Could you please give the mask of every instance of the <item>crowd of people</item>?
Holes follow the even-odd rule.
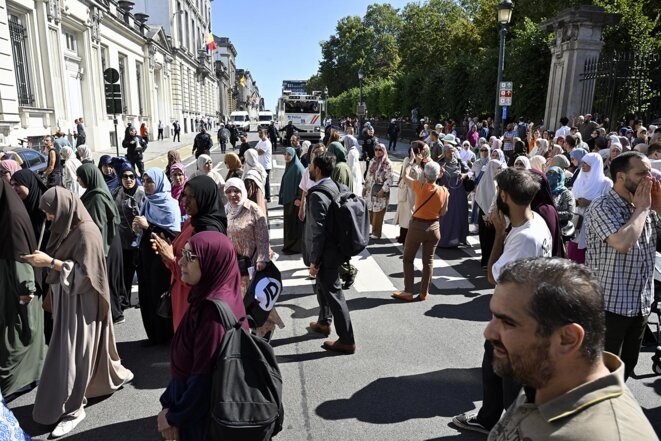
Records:
[[[471,224],[477,229],[483,270],[496,288],[490,306],[493,317],[485,331],[482,409],[456,416],[452,422],[460,428],[490,434],[490,439],[507,440],[517,433],[533,438],[576,427],[579,413],[600,434],[616,429],[625,439],[657,439],[625,383],[635,367],[654,296],[653,276],[657,234],[661,234],[661,174],[654,169],[661,161],[661,129],[633,122],[631,131],[608,133],[587,117],[575,128],[566,119],[554,133],[527,126],[523,138],[511,122],[502,136],[493,136],[476,121],[460,139],[453,127],[423,124],[398,171],[387,153],[395,147],[380,142],[370,124],[362,128],[329,126],[321,143],[300,143],[294,130],[286,139],[285,168],[276,197],[283,210],[283,254],[301,254],[319,304],[319,317],[308,325],[311,332],[328,337],[334,328],[338,339],[324,341],[323,348],[342,354],[355,354],[356,343],[341,270],[348,262],[329,226],[335,201],[343,191],[365,198],[372,240],[384,240],[383,227],[392,189],[397,189],[394,223],[400,227],[397,241],[403,244],[404,289],[391,294],[399,302],[425,301],[429,294],[437,248],[467,247]],[[44,178],[5,159],[0,161],[0,219],[5,247],[0,258],[4,336],[0,354],[0,390],[6,401],[37,387],[33,419],[54,426],[53,438],[69,433],[85,416],[86,399],[111,394],[134,378],[122,364],[115,344],[114,327],[124,322],[136,279],[141,318],[149,344],[171,346],[171,378],[160,400],[163,409],[156,418],[163,439],[203,440],[209,412],[211,371],[225,331],[210,300],[225,300],[238,320],[256,306],[248,294],[252,278],[277,257],[271,248],[267,205],[271,200],[270,176],[274,146],[268,129],[259,130],[259,141],[252,147],[244,135],[239,146],[219,133],[220,148],[237,147],[223,157],[227,175],[216,172],[210,154],[212,139],[202,128],[193,150],[197,170],[189,175],[177,151],[168,152],[166,169],[144,167],[142,154],[149,141],[129,126],[124,137],[125,157],[102,156],[96,164],[87,146],[56,148],[52,139],[45,141],[50,167]],[[251,330],[268,340],[283,323],[275,307],[265,322]],[[419,290],[415,293],[413,261],[421,246],[423,267]],[[574,403],[596,396],[591,405],[574,407]],[[584,142],[581,133],[588,125],[591,139]]]

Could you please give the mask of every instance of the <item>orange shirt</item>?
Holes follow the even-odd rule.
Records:
[[[448,199],[448,190],[444,187],[429,183],[421,183],[415,180],[412,184],[412,188],[415,195],[415,207],[413,216],[420,219],[429,220],[438,220],[440,213]],[[436,192],[436,195],[430,198],[432,192]]]

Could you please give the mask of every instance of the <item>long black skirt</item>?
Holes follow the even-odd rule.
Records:
[[[173,335],[173,320],[160,317],[157,313],[161,295],[170,288],[171,272],[163,263],[161,257],[152,250],[149,238],[151,231],[144,231],[140,245],[138,275],[140,309],[144,327],[149,341],[154,344],[167,343]]]
[[[299,207],[295,206],[293,202],[291,202],[284,205],[283,225],[284,229],[283,236],[283,246],[282,251],[286,253],[300,253],[302,249],[301,245],[303,228],[303,223],[299,220],[298,215]]]
[[[116,234],[112,240],[106,260],[107,262],[108,279],[110,291],[110,298],[112,318],[115,322],[123,318],[123,314],[121,305],[123,300],[126,296],[126,291],[123,279],[124,270],[123,267],[123,254],[120,235]]]

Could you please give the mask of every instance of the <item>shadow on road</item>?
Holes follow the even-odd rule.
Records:
[[[78,433],[75,433],[67,437],[66,440],[77,441],[102,440],[142,441],[162,439],[156,429],[156,415],[144,418],[117,423],[108,425]]]
[[[408,376],[380,378],[353,394],[352,398],[328,401],[318,406],[316,410],[317,415],[327,420],[352,419],[375,424],[388,424],[401,422],[413,419],[431,418],[439,416],[450,417],[473,408],[473,402],[481,399],[481,368],[461,369],[449,368],[438,371]]]
[[[425,316],[440,318],[444,318],[474,321],[489,321],[491,317],[489,306],[491,295],[482,295],[464,303],[458,304],[439,304],[435,305],[429,310],[425,312]]]
[[[644,413],[650,422],[653,428],[657,434],[661,434],[661,406],[651,409],[643,409]]]
[[[118,353],[123,354],[122,360],[122,364],[133,372],[135,377],[131,385],[137,389],[161,389],[166,387],[170,378],[170,368],[169,345],[159,345],[145,346],[143,341],[130,341],[126,342],[117,342]]]

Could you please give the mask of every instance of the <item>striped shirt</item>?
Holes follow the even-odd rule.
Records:
[[[586,263],[596,274],[604,292],[604,303],[606,311],[623,316],[632,317],[641,315],[646,316],[650,314],[654,291],[654,269],[657,234],[661,234],[661,224],[656,213],[652,212],[648,215],[642,232],[638,240],[626,254],[621,253],[607,243],[608,237],[617,232],[629,221],[634,212],[634,206],[612,190],[593,201],[586,212],[587,238]]]

